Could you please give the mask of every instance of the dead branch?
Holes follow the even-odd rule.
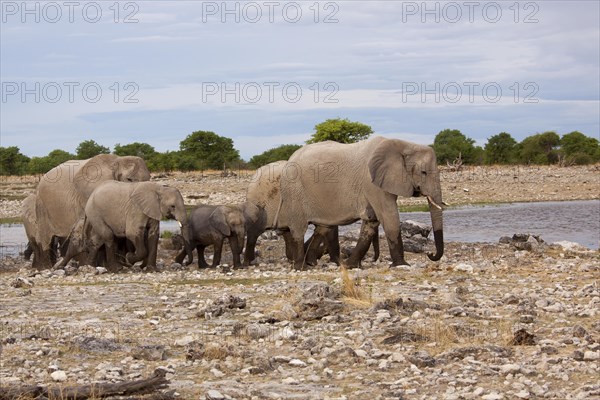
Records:
[[[87,385],[83,385],[67,387],[51,387],[38,385],[34,385],[7,387],[0,387],[0,400],[40,399],[57,400],[82,400],[92,398],[106,398],[114,396],[139,395],[149,394],[168,387],[169,382],[165,376],[167,371],[160,369],[156,369],[150,378],[114,383],[95,383]],[[168,399],[173,398],[173,392],[169,393],[157,393],[151,398],[158,399]]]
[[[459,154],[457,158],[452,162],[452,164],[451,165],[449,161],[447,161],[447,165],[450,171],[460,171],[462,168],[463,161],[462,160],[461,152],[459,152]]]

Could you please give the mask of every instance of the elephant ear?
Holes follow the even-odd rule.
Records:
[[[79,167],[73,178],[73,183],[75,190],[74,195],[84,208],[87,200],[95,188],[101,183],[105,181],[114,179],[114,168],[113,163],[117,156],[110,154],[101,154],[86,160],[68,162],[74,166],[79,165]]]
[[[247,202],[242,205],[242,209],[244,216],[246,225],[247,224],[255,224],[259,220],[261,212],[260,208],[254,204],[250,202]]]
[[[213,211],[209,217],[209,221],[210,225],[216,229],[222,234],[227,237],[231,235],[231,231],[229,226],[226,220],[224,213],[222,209],[218,207]]]
[[[155,184],[147,182],[143,183],[137,184],[131,195],[131,201],[148,217],[159,221],[162,219],[162,215],[160,207],[160,198]]]
[[[375,149],[368,162],[369,171],[372,183],[389,193],[399,196],[411,197],[413,193],[413,185],[404,159],[411,153],[410,146],[408,143],[398,140],[388,139],[379,144]]]

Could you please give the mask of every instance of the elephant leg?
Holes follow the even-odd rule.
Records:
[[[30,261],[32,255],[34,252],[31,242],[28,242],[24,251],[23,250],[23,254],[24,260]]]
[[[244,265],[249,266],[256,258],[255,249],[258,237],[260,236],[260,232],[250,229],[252,230],[248,230],[247,235],[246,246],[244,256]]]
[[[282,233],[284,239],[285,247],[286,258],[287,258],[289,262],[293,262],[294,258],[294,256],[293,239],[289,230],[284,230]]]
[[[392,241],[392,237],[387,237],[391,257],[392,259],[392,266],[405,265],[410,265],[406,261],[404,257],[404,251],[402,239],[400,230],[396,237],[396,241]]]
[[[223,244],[224,239],[220,238],[213,246],[214,250],[213,260],[212,267],[214,268],[219,265],[221,261]]]
[[[373,237],[372,243],[374,252],[373,258],[373,262],[379,261],[378,260],[380,255],[379,234],[379,224],[377,224],[377,226],[375,230],[375,234]]]
[[[318,259],[321,257],[324,252],[324,238],[317,230],[315,227],[315,231],[313,234],[304,244],[304,249],[306,256],[306,263],[310,265],[315,265],[318,263]]]
[[[144,260],[143,264],[152,267],[156,266],[158,244],[160,235],[159,230],[159,221],[155,220],[149,221],[146,233],[147,235],[147,256]]]
[[[106,254],[106,268],[111,272],[117,272],[123,267],[116,261],[116,244],[114,240],[109,240],[104,243],[105,250]]]
[[[365,256],[372,243],[373,239],[377,234],[376,228],[378,228],[379,223],[376,221],[362,221],[361,228],[358,241],[356,245],[352,251],[351,255],[346,261],[347,265],[353,267],[360,267],[362,260]]]
[[[233,236],[228,239],[232,253],[233,259],[233,266],[237,269],[241,267],[241,261],[240,257],[241,251],[237,238]]]
[[[126,255],[126,261],[132,265],[139,261],[143,260],[148,253],[145,243],[145,226],[143,227],[132,227],[131,229],[127,229],[126,233],[126,237],[133,243],[135,247],[135,253],[128,252]]]
[[[175,262],[176,262],[183,265],[184,264],[184,260],[187,254],[187,250],[186,250],[185,246],[184,246],[175,258]],[[187,261],[186,259],[185,265],[189,265],[190,264],[193,262],[193,259],[188,259]],[[190,246],[192,246],[192,250],[195,244],[191,243]]]
[[[305,257],[304,246],[304,240],[303,240],[307,227],[305,224],[303,227],[290,227],[290,235],[292,240],[291,247],[294,252],[293,268],[297,270],[302,270],[306,269]]]
[[[205,246],[203,245],[197,245],[196,250],[197,248],[198,258],[198,267],[201,268],[207,268],[209,267],[206,261],[204,254]]]
[[[330,261],[338,265],[339,265],[340,261],[340,256],[339,233],[339,226],[334,226],[336,227],[329,228],[326,234],[327,244],[327,250],[329,254]]]

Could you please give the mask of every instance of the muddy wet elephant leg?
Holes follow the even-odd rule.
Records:
[[[200,244],[196,246],[198,257],[198,267],[201,268],[208,268],[209,266],[206,261],[204,253],[206,246]]]
[[[367,252],[378,233],[379,221],[362,221],[361,228],[358,241],[350,256],[346,261],[346,264],[350,267],[360,267],[362,259],[364,258]],[[377,253],[378,251],[378,244],[377,246]]]

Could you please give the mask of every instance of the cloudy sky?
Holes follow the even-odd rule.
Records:
[[[195,130],[209,130],[231,138],[245,159],[279,144],[302,143],[313,133],[315,124],[330,118],[347,118],[371,125],[377,134],[428,144],[441,129],[456,128],[483,145],[490,136],[506,130],[519,140],[528,135],[549,130],[562,134],[577,130],[598,138],[600,130],[600,29],[598,1],[470,2],[259,1],[255,2],[167,1],[26,2],[1,0],[0,70],[2,85],[0,128],[2,146],[16,145],[28,156],[44,155],[57,147],[73,152],[81,140],[92,139],[112,149],[115,143],[148,142],[160,151],[177,150],[181,140]]]

